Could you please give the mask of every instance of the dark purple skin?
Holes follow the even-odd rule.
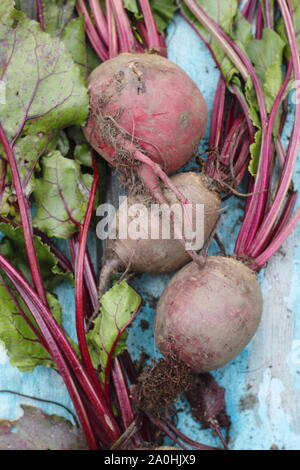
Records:
[[[155,340],[162,353],[167,355],[171,352],[175,353],[179,359],[196,372],[207,372],[221,367],[230,361],[242,351],[256,332],[261,318],[262,310],[262,297],[260,287],[253,272],[241,262],[233,258],[217,257],[209,257],[204,267],[200,268],[193,262],[189,263],[176,274],[167,286],[160,299],[157,307],[155,325]]]

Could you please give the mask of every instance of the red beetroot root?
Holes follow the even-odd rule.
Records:
[[[86,137],[94,149],[100,154],[112,165],[117,167],[121,171],[128,173],[128,169],[137,167],[135,151],[139,150],[160,166],[166,173],[173,173],[181,167],[190,159],[205,131],[207,123],[207,105],[199,90],[195,84],[182,69],[167,59],[154,54],[136,54],[124,53],[113,59],[104,62],[93,71],[89,78],[90,108],[90,115],[85,130]]]
[[[232,258],[218,257],[209,257],[205,266],[201,268],[193,262],[181,269],[169,283],[159,301],[157,308],[155,326],[155,339],[162,353],[166,354],[175,353],[181,361],[196,372],[206,372],[223,366],[241,352],[255,334],[261,318],[262,310],[262,298],[260,288],[254,273],[242,263]]]

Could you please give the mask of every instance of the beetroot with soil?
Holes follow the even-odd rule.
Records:
[[[160,168],[168,174],[176,171],[188,161],[196,150],[200,140],[203,136],[207,125],[207,106],[198,88],[182,69],[167,59],[155,54],[138,54],[124,53],[105,62],[96,68],[89,77],[90,115],[85,130],[86,137],[95,150],[99,153],[111,164],[131,179],[132,173],[137,172],[147,188],[156,196],[160,193],[157,177],[161,178]]]
[[[218,257],[209,257],[203,269],[192,262],[180,270],[169,283],[158,303],[155,324],[155,337],[157,345],[164,354],[175,353],[179,359],[196,372],[206,372],[221,367],[241,352],[251,339],[256,331],[259,324],[262,312],[262,298],[260,288],[254,273],[242,263],[232,258]]]

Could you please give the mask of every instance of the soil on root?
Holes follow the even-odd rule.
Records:
[[[132,395],[137,407],[142,410],[151,415],[161,418],[167,417],[174,412],[173,407],[178,397],[183,393],[189,390],[192,384],[192,378],[191,371],[172,354],[166,359],[161,359],[154,364],[145,368],[139,377],[138,382],[133,388]]]

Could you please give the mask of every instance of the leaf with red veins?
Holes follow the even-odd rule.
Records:
[[[58,38],[53,38],[47,33],[41,31],[38,23],[27,18],[23,13],[14,11],[12,15],[14,20],[13,25],[5,24],[0,20],[0,41],[1,45],[0,66],[0,78],[5,84],[5,104],[0,105],[0,119],[7,135],[14,145],[18,146],[18,139],[25,135],[40,136],[58,131],[67,126],[84,124],[88,113],[88,96],[84,81],[78,67],[74,62],[64,43]]]
[[[141,298],[137,292],[124,281],[116,284],[103,295],[100,301],[100,312],[93,324],[93,329],[87,334],[88,343],[93,363],[95,368],[101,367],[102,371],[101,377],[106,384],[109,378],[110,368],[112,359],[123,352],[126,348],[126,342],[127,334],[126,329],[131,323],[135,317],[141,305]]]
[[[42,176],[35,181],[35,188],[33,195],[36,204],[37,210],[33,223],[39,230],[50,236],[67,239],[77,231],[84,219],[88,201],[89,193],[92,182],[92,176],[87,174],[82,175],[80,164],[73,160],[63,157],[59,151],[55,151],[44,157],[41,162]]]
[[[0,276],[0,292],[1,304],[0,327],[0,342],[3,342],[10,360],[11,365],[18,367],[20,371],[26,372],[31,371],[38,365],[43,365],[49,367],[53,367],[54,363],[46,350],[38,340],[39,330],[32,316],[18,295],[11,290],[6,282]],[[53,314],[57,321],[61,324],[61,308],[56,297],[52,294],[48,293],[47,298]]]

